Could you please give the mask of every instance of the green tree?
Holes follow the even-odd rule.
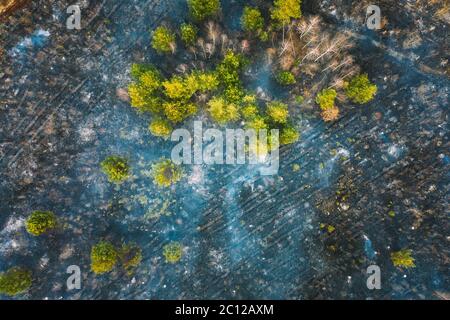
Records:
[[[5,272],[0,274],[0,294],[2,294],[10,296],[14,296],[24,292],[28,290],[32,283],[32,273],[28,270],[18,267],[14,267],[9,269],[9,270]]]
[[[168,121],[164,119],[158,118],[159,119],[154,119],[150,124],[149,129],[151,133],[155,136],[161,137],[165,139],[167,139],[171,134],[173,129],[169,122]]]
[[[235,121],[239,119],[239,109],[237,105],[233,103],[226,102],[224,98],[219,97],[215,97],[208,102],[208,110],[213,120],[221,124],[225,124],[229,122]]]
[[[180,26],[181,36],[181,38],[184,43],[186,46],[190,46],[194,45],[197,39],[197,29],[194,25],[185,23]]]
[[[92,247],[91,254],[91,269],[94,273],[99,274],[105,273],[110,271],[113,269],[117,262],[118,257],[118,253],[112,244],[106,241],[101,241]]]
[[[217,14],[220,9],[220,1],[218,0],[187,0],[190,13],[197,21],[202,21],[208,17],[215,16],[213,15]]]
[[[259,9],[247,6],[244,9],[243,14],[241,18],[241,23],[244,30],[244,31],[251,32],[255,32],[260,33],[264,27],[264,19]]]
[[[289,23],[292,18],[296,19],[300,18],[302,13],[301,10],[301,0],[274,0],[274,6],[271,10],[271,17],[277,26],[283,26]]]
[[[293,73],[289,71],[281,71],[276,75],[276,79],[278,83],[285,86],[294,84],[297,82]]]
[[[179,123],[197,112],[197,107],[194,103],[181,101],[168,101],[163,103],[163,107],[164,113],[167,119],[174,123]]]
[[[300,135],[296,129],[294,127],[290,126],[286,126],[281,129],[280,136],[280,144],[283,145],[291,144],[299,140]]]
[[[289,115],[288,108],[289,107],[285,104],[277,101],[273,101],[269,103],[268,102],[266,112],[270,119],[274,122],[280,124],[285,124]]]
[[[28,218],[25,223],[26,230],[31,234],[35,236],[38,236],[49,231],[50,230],[55,228],[57,224],[57,220],[56,216],[53,212],[49,211],[34,211]]]
[[[159,187],[168,187],[177,182],[182,178],[183,174],[182,168],[168,160],[163,158],[152,166],[152,173],[155,184]]]
[[[251,120],[252,119],[258,115],[258,106],[254,104],[248,104],[241,108],[241,114],[243,118],[247,120]]]
[[[109,156],[101,162],[101,168],[103,172],[107,175],[110,182],[116,183],[120,183],[124,181],[129,177],[130,173],[130,168],[126,159],[118,156]]]
[[[334,108],[335,99],[337,95],[336,91],[333,89],[329,88],[327,89],[323,89],[316,97],[316,103],[319,104],[320,108],[323,110],[331,109]]]
[[[346,87],[345,91],[347,96],[355,103],[362,104],[369,102],[373,99],[377,91],[377,86],[369,81],[367,74],[363,74],[353,77]]]
[[[178,242],[172,242],[163,246],[163,254],[166,260],[166,262],[171,263],[176,263],[180,261],[182,257],[183,252],[182,249],[182,245]]]
[[[256,116],[251,119],[251,120],[247,122],[246,127],[251,129],[258,130],[264,129],[268,129],[268,126],[265,118],[259,115]]]
[[[159,26],[153,31],[152,42],[152,47],[159,53],[163,53],[174,52],[175,46],[175,36],[171,31],[170,29],[164,26]]]
[[[412,256],[412,250],[408,249],[398,251],[394,252],[391,253],[391,262],[392,260],[394,266],[396,267],[400,267],[409,268],[415,267],[415,260]]]

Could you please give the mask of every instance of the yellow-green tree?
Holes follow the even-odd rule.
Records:
[[[301,10],[301,0],[275,0],[273,4],[273,8],[271,10],[271,18],[277,26],[282,26],[286,25],[290,23],[291,19],[296,19],[300,18],[302,13]]]
[[[220,124],[225,124],[229,122],[235,121],[239,119],[239,109],[237,105],[233,103],[228,103],[224,98],[220,97],[215,97],[208,102],[208,110],[213,120]]]
[[[91,254],[91,269],[94,273],[99,274],[105,273],[111,271],[117,263],[118,255],[117,251],[112,244],[106,241],[102,241],[92,247]]]
[[[394,252],[391,253],[391,260],[394,266],[399,267],[410,268],[415,267],[415,260],[412,256],[412,250],[408,249],[398,251]]]
[[[208,17],[210,17],[216,15],[220,9],[220,1],[218,0],[187,0],[188,4],[189,10],[194,19],[198,21],[202,21]]]
[[[130,168],[126,159],[118,156],[113,155],[106,158],[101,163],[101,168],[103,172],[107,175],[110,182],[117,183],[121,183],[129,177],[130,173]]]
[[[173,129],[171,125],[167,120],[163,119],[154,119],[150,124],[149,129],[151,133],[155,136],[161,137],[165,139],[167,139],[170,135],[171,134]]]
[[[247,6],[244,9],[243,14],[241,18],[241,23],[244,30],[245,31],[250,32],[254,32],[258,33],[261,32],[264,27],[264,19],[259,9]]]
[[[53,212],[49,211],[33,211],[26,221],[25,225],[27,232],[35,236],[38,236],[47,232],[55,228],[57,224],[56,216]]]
[[[177,182],[182,178],[183,174],[182,168],[167,159],[162,159],[158,162],[152,166],[152,173],[155,184],[159,187],[168,187]]]
[[[182,40],[186,46],[190,46],[194,45],[197,39],[197,29],[194,25],[185,23],[180,26],[181,38]]]
[[[152,42],[152,47],[159,53],[165,53],[174,52],[175,50],[175,36],[173,32],[168,28],[164,26],[159,26],[153,31]]]
[[[352,101],[359,104],[363,104],[371,101],[374,97],[377,91],[377,86],[369,81],[367,74],[362,74],[357,76],[356,76],[350,80],[346,87],[345,91],[347,96]]]
[[[14,296],[24,292],[28,290],[32,283],[32,273],[28,270],[18,267],[14,267],[1,274],[0,272],[0,294],[8,295],[9,296]]]
[[[272,122],[280,124],[285,124],[287,121],[289,114],[287,105],[281,102],[275,101],[274,101],[267,104],[267,108],[266,112]]]
[[[178,242],[172,242],[168,244],[166,244],[163,248],[163,254],[166,260],[166,262],[171,263],[176,263],[181,260],[183,252],[182,249],[182,245]]]

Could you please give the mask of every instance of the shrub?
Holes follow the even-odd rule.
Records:
[[[320,108],[323,110],[334,108],[334,104],[337,94],[335,90],[330,88],[328,89],[324,89],[317,95],[316,99],[316,103],[319,104]]]
[[[291,144],[295,142],[299,139],[300,135],[299,134],[295,128],[291,126],[287,126],[283,128],[282,127],[280,134],[280,144],[283,145]]]
[[[175,47],[175,36],[167,27],[163,26],[159,26],[153,31],[152,42],[152,47],[159,53],[164,53],[173,52]]]
[[[369,102],[373,99],[377,91],[377,86],[369,81],[367,73],[353,77],[347,85],[345,91],[348,98],[355,103],[362,104]]]
[[[151,133],[155,136],[162,137],[166,139],[170,136],[173,129],[169,122],[167,120],[161,119],[154,119],[150,124],[149,129]]]
[[[102,241],[92,247],[91,254],[91,269],[94,273],[99,274],[105,273],[111,271],[114,267],[116,263],[118,258],[118,254],[116,250],[112,244],[106,241]]]
[[[239,110],[237,106],[233,103],[227,103],[224,98],[219,97],[215,97],[208,102],[208,110],[213,120],[220,124],[224,124],[228,122],[235,121],[239,119]]]
[[[290,23],[292,18],[297,19],[301,17],[301,0],[274,0],[274,6],[271,10],[271,17],[277,26],[285,25]]]
[[[10,296],[14,296],[24,292],[28,290],[32,283],[32,273],[28,270],[18,267],[14,267],[5,272],[0,274],[0,294],[2,294]]]
[[[103,172],[107,175],[110,182],[116,183],[120,183],[127,179],[130,173],[130,169],[128,163],[126,159],[118,156],[109,156],[101,162],[101,168]]]
[[[270,119],[274,122],[280,124],[284,124],[287,122],[288,114],[289,116],[288,110],[288,106],[285,104],[280,102],[274,101],[267,104],[267,108],[266,112]]]
[[[183,23],[180,28],[181,34],[181,38],[185,45],[188,46],[194,45],[197,39],[197,29],[194,25]]]
[[[169,160],[165,159],[161,159],[159,162],[155,163],[152,167],[152,173],[155,184],[159,187],[168,187],[177,182],[181,179],[183,174],[181,168],[173,163]]]
[[[220,9],[220,1],[218,0],[188,0],[188,4],[189,10],[191,14],[197,21],[201,21],[208,17],[215,15]]]
[[[415,259],[411,256],[412,254],[412,250],[408,249],[404,249],[396,252],[392,252],[390,256],[394,266],[397,267],[401,267],[408,268],[415,267],[415,262],[414,264]]]
[[[121,261],[123,267],[128,274],[131,274],[134,268],[135,269],[141,263],[142,259],[142,249],[138,246],[134,244],[123,244],[122,247],[119,252],[119,257]]]
[[[243,14],[241,18],[242,28],[243,26],[244,31],[251,32],[258,32],[258,33],[263,29],[264,25],[264,19],[259,9],[246,6],[244,9]]]
[[[38,236],[50,230],[55,228],[57,224],[57,220],[55,214],[49,211],[35,211],[27,218],[25,225],[27,232],[35,236]]]
[[[296,80],[294,74],[288,71],[281,71],[276,75],[276,79],[279,84],[284,86],[291,85],[296,83]]]
[[[182,257],[183,252],[182,251],[182,245],[178,242],[172,242],[168,244],[166,244],[163,248],[163,254],[166,260],[166,262],[171,263],[177,263]]]

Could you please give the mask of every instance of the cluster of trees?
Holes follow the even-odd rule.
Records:
[[[260,109],[255,96],[248,94],[244,89],[241,80],[241,72],[248,62],[242,54],[238,54],[232,51],[228,51],[214,71],[209,72],[201,71],[194,71],[183,76],[174,76],[169,79],[165,80],[154,66],[134,64],[131,69],[131,74],[135,81],[129,85],[129,93],[132,106],[143,112],[151,112],[154,116],[149,126],[150,133],[159,137],[168,138],[176,124],[180,123],[190,116],[196,114],[198,110],[198,103],[197,94],[214,93],[206,104],[206,109],[213,120],[222,125],[237,121],[243,118],[247,122],[249,127],[258,129],[258,123],[261,129],[270,129],[277,128],[282,124],[282,132],[289,133],[289,138],[281,139],[282,143],[293,143],[298,136],[292,134],[294,130],[292,126],[287,127],[287,106],[283,104],[283,111],[286,118],[284,122],[280,122],[275,112],[281,107],[275,108],[276,103],[268,108],[270,112],[266,115],[260,115]],[[286,72],[281,75],[284,85],[295,82],[292,74]]]
[[[123,268],[130,275],[136,267],[142,262],[142,252],[141,248],[134,244],[123,244],[120,248],[116,249],[113,244],[107,241],[101,241],[91,248],[91,269],[94,273],[99,274],[110,272],[116,265],[120,261]]]
[[[377,86],[369,81],[367,74],[361,74],[354,77],[348,82],[344,84],[345,92],[348,99],[357,104],[363,104],[372,100],[377,92]],[[335,100],[337,96],[336,90],[332,88],[327,88],[318,93],[316,97],[316,102],[319,106],[321,110],[321,114],[324,121],[332,121],[337,119],[339,115],[339,108],[335,104]]]

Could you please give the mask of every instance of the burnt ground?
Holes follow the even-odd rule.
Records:
[[[169,155],[171,145],[155,139],[146,131],[148,119],[132,110],[116,93],[129,82],[128,70],[132,61],[154,61],[159,59],[151,49],[148,31],[164,20],[175,25],[186,18],[185,1],[81,1],[84,13],[82,31],[67,31],[65,27],[67,1],[33,1],[12,14],[1,23],[0,108],[0,271],[15,265],[28,266],[34,273],[33,287],[20,299],[154,298],[182,298],[367,299],[441,299],[449,296],[449,248],[448,201],[449,179],[448,104],[448,20],[436,17],[433,3],[423,8],[405,2],[382,1],[380,6],[387,23],[381,31],[368,31],[363,24],[365,2],[337,1],[303,1],[304,15],[318,14],[339,30],[351,30],[356,46],[354,50],[360,66],[378,86],[377,98],[365,106],[343,105],[340,120],[325,125],[314,110],[312,101],[306,101],[296,118],[303,136],[296,145],[282,148],[280,174],[269,179],[244,168],[202,168],[204,175],[199,185],[185,183],[161,194],[143,173],[156,158]],[[90,247],[101,238],[138,243],[144,250],[144,262],[132,277],[118,271],[102,276],[94,276],[89,270]],[[136,177],[118,189],[111,186],[99,171],[98,163],[111,152],[125,154],[131,159]],[[35,209],[51,209],[60,216],[61,229],[50,235],[34,239],[25,232],[22,221]],[[174,239],[185,245],[184,258],[178,265],[167,265],[161,256],[162,245]],[[389,253],[404,248],[412,249],[417,267],[405,270],[393,267]],[[79,291],[67,291],[65,269],[72,264],[80,265],[83,273],[83,288]],[[371,292],[366,286],[366,268],[373,263],[381,267],[383,289]],[[154,219],[143,219],[148,206],[171,200],[170,215]],[[235,19],[244,1],[236,1],[224,7],[224,19]],[[321,223],[336,228],[331,233],[320,228]],[[292,170],[293,163],[301,166],[299,171]]]

